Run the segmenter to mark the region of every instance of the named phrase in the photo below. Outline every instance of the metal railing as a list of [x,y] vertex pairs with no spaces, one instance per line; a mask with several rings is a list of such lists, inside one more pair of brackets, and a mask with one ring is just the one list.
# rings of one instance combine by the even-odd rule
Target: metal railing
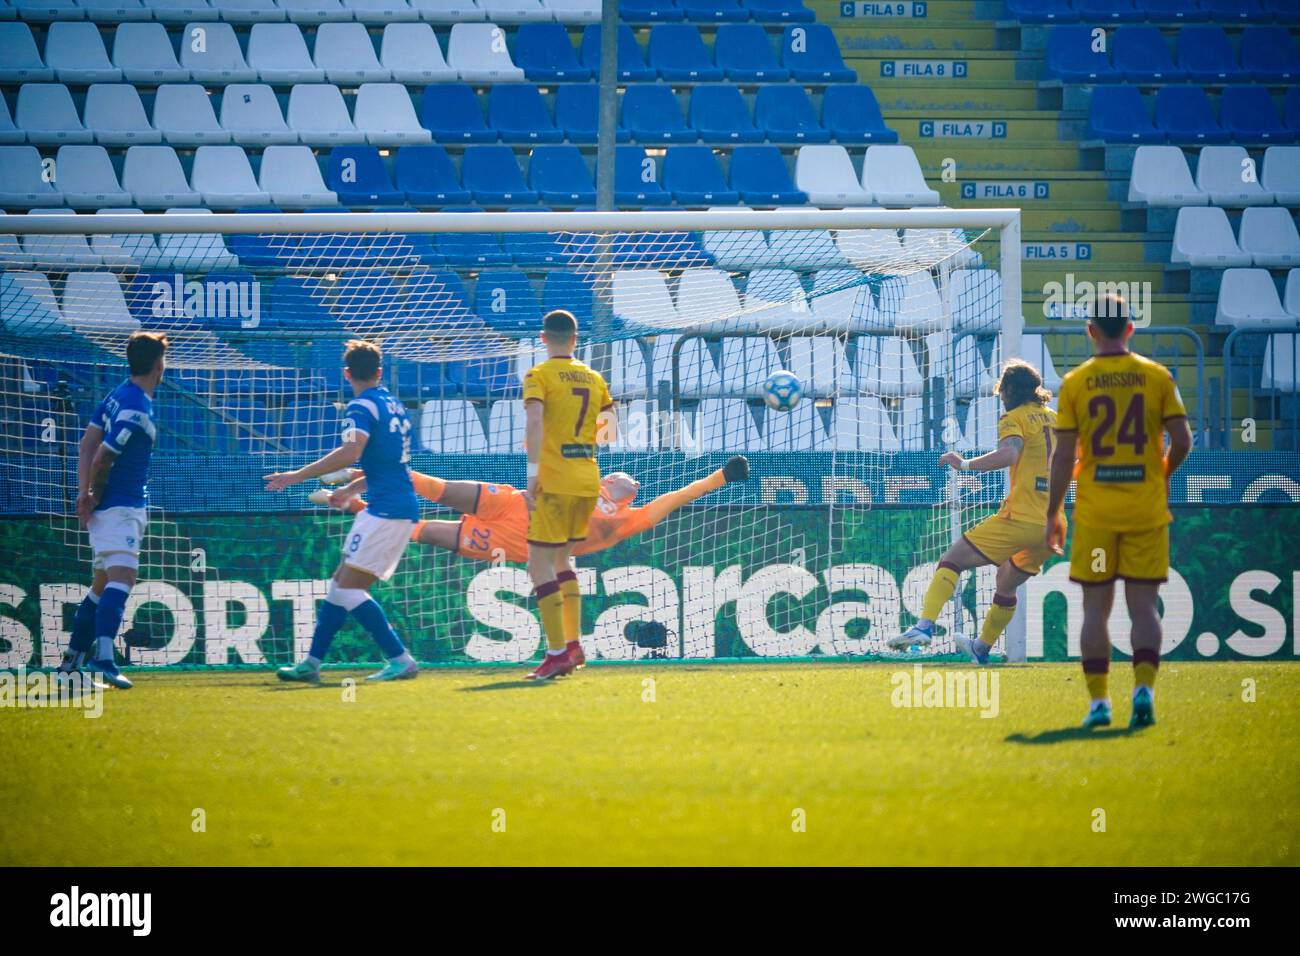
[[[1294,450],[1300,445],[1300,330],[1258,327],[1235,329],[1227,335],[1223,349],[1224,371],[1221,448],[1232,449],[1234,430],[1238,433],[1239,447],[1249,449],[1257,440],[1258,418],[1274,421],[1273,449]],[[1236,389],[1244,389],[1246,400],[1245,415],[1234,425],[1233,400]]]

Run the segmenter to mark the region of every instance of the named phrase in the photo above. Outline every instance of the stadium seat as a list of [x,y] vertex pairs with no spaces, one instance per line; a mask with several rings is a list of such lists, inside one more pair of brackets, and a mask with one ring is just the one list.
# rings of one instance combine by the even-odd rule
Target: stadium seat
[[593,315],[593,289],[591,281],[586,275],[562,270],[547,272],[543,283],[542,298],[542,309],[544,313],[559,308],[568,309],[578,320],[580,328],[590,328]]
[[[824,230],[796,229],[770,230],[768,240],[769,250],[775,261],[782,267],[801,271],[812,270],[850,268],[850,263],[829,232]],[[776,211],[800,211],[805,207],[797,206],[781,206]]]
[[805,83],[856,82],[857,73],[845,66],[836,39],[830,27],[824,24],[786,26],[782,37],[780,64],[790,70],[794,80]]
[[663,328],[672,328],[679,326],[678,314],[668,287],[666,275],[655,269],[615,269],[610,280],[612,311],[614,316],[628,327]]
[[802,147],[796,155],[795,180],[797,188],[807,194],[809,202],[815,205],[837,207],[871,205],[874,198],[861,185],[849,154],[843,146],[833,145],[812,145]]
[[1203,21],[1208,19],[1208,15],[1197,4],[1196,0],[1143,0],[1143,6],[1147,13],[1147,19],[1153,22],[1166,23],[1182,23]]
[[22,145],[0,146],[0,206],[15,208],[25,208],[37,206],[57,206],[63,203],[62,197],[53,184],[46,180],[40,154],[34,147]]
[[73,329],[93,341],[101,337],[118,337],[140,329],[140,321],[131,314],[116,276],[110,272],[94,271],[69,272],[62,297],[62,308],[64,319]]
[[317,24],[321,23],[353,20],[353,13],[344,7],[340,0],[275,0],[276,5],[282,9],[290,22],[297,23]]
[[688,116],[688,123],[697,130],[701,139],[707,142],[731,142],[735,143],[764,142],[764,132],[755,127],[740,91],[735,86],[719,84],[695,87],[691,95]]
[[1218,143],[1230,141],[1231,136],[1215,119],[1205,90],[1197,86],[1164,86],[1157,91],[1155,109],[1156,125],[1172,143]]
[[771,374],[781,368],[781,360],[771,337],[724,338],[719,362],[724,394],[752,397],[761,397],[763,384]]
[[418,20],[421,13],[405,0],[341,0],[342,7],[352,13],[352,18],[359,22],[372,25],[387,25]]
[[473,202],[484,205],[501,205],[538,202],[538,193],[527,185],[513,149],[509,146],[491,145],[474,145],[466,148],[461,164],[463,185],[473,194]]
[[1243,210],[1240,225],[1240,248],[1252,258],[1254,266],[1271,269],[1289,269],[1300,266],[1300,236],[1290,210],[1278,207],[1256,207]]
[[[656,70],[647,66],[641,49],[631,28],[621,23],[618,34],[618,51],[617,56],[618,76],[619,82],[637,82],[652,81],[657,78]],[[599,77],[601,40],[599,25],[590,25],[584,28],[581,47],[581,59],[584,66],[592,71],[593,77]]]
[[634,22],[666,22],[681,21],[685,15],[683,10],[675,5],[674,0],[619,0],[619,16],[623,21]]
[[[120,234],[97,234],[91,237],[91,248],[109,266],[116,269],[159,270],[170,267],[170,263],[164,260],[153,233],[124,233]],[[117,214],[144,215],[142,210],[131,208],[113,208],[97,211],[97,214]]]
[[840,451],[855,451],[881,454],[900,452],[903,447],[891,423],[888,412],[877,398],[866,396],[844,399],[836,403],[832,428],[831,447]]
[[739,202],[739,194],[727,185],[712,149],[706,146],[674,146],[667,149],[662,168],[663,187],[672,193],[676,202],[682,205],[732,204]]
[[486,452],[488,447],[482,424],[472,403],[465,399],[439,399],[425,402],[421,408],[419,420],[419,439],[422,446],[434,454],[473,454]]
[[219,11],[210,5],[208,0],[149,0],[148,7],[155,21],[166,24],[182,25],[186,23],[217,20],[220,15]]
[[1071,0],[1071,4],[1082,20],[1088,22],[1112,23],[1117,22],[1135,22],[1145,19],[1143,12],[1135,8],[1135,0]]
[[202,195],[204,204],[211,207],[232,207],[265,205],[270,202],[270,195],[258,185],[244,150],[238,146],[201,146],[196,150],[191,173],[191,185]]
[[[164,260],[170,263],[173,270],[183,272],[207,272],[232,269],[238,265],[238,261],[227,247],[222,235],[216,233],[194,234],[170,233],[159,236],[159,250]],[[211,210],[170,207],[164,212],[182,212],[203,215],[212,215]],[[167,147],[132,147],[142,150],[163,148]]]
[[[728,273],[716,268],[684,268],[678,279],[676,295],[676,314],[682,327],[695,334],[724,331],[733,332],[746,328],[757,331],[756,325],[748,323],[744,317],[740,296]],[[671,367],[664,365],[664,375],[671,375]]]
[[325,81],[325,71],[313,61],[299,27],[292,23],[260,23],[252,25],[247,42],[247,63],[257,72],[258,80],[263,83],[283,85],[299,83],[319,83]]
[[233,135],[221,127],[214,112],[211,100],[203,86],[198,84],[169,84],[158,87],[155,93],[152,120],[153,127],[161,133],[163,141],[174,146],[197,146],[210,144],[217,145],[230,143]]
[[59,148],[56,159],[57,178],[55,183],[65,202],[69,207],[94,209],[110,206],[127,206],[131,204],[131,194],[120,186],[117,176],[107,152],[101,145],[67,145]]
[[159,23],[122,23],[116,28],[112,49],[112,64],[122,71],[122,77],[128,83],[155,85],[163,83],[184,83],[191,79],[189,70],[181,67],[164,26]]
[[864,157],[861,178],[861,187],[872,195],[876,204],[891,206],[939,205],[940,194],[927,186],[918,161],[911,147],[902,145],[873,145],[868,148]]
[[126,152],[123,164],[121,179],[122,186],[132,194],[134,204],[146,208],[175,208],[201,205],[203,200],[199,192],[191,188],[174,149],[169,146],[145,146],[131,146]]
[[489,326],[506,334],[524,332],[535,334],[541,323],[542,310],[527,274],[516,270],[484,270],[477,279],[474,290],[474,310]]
[[1239,143],[1283,143],[1291,141],[1296,137],[1281,123],[1268,88],[1261,86],[1229,86],[1224,88],[1220,98],[1220,117],[1222,126],[1227,130],[1233,140]]
[[668,86],[648,85],[634,85],[627,88],[622,100],[622,124],[636,141],[643,143],[672,143],[695,142],[698,137],[697,131],[686,124],[682,116],[681,108],[672,89]]
[[1152,26],[1124,26],[1115,31],[1112,42],[1114,70],[1130,83],[1154,83],[1177,82],[1186,80],[1186,72],[1176,66],[1170,50],[1159,28]]
[[1247,22],[1272,19],[1274,15],[1262,0],[1199,0],[1200,9],[1212,20],[1227,22]]
[[443,147],[434,145],[416,145],[403,147],[397,151],[395,163],[395,185],[405,193],[407,201],[418,206],[464,204],[471,201],[471,192],[463,187],[453,163]]
[[542,0],[543,6],[550,10],[556,22],[569,24],[599,22],[601,18],[601,5],[600,0]]
[[536,86],[529,84],[493,84],[488,93],[488,124],[497,131],[503,143],[555,143],[563,140],[563,131],[557,128],[553,122]]
[[335,85],[327,84],[301,84],[293,86],[289,94],[286,120],[288,127],[302,143],[313,146],[326,146],[365,143],[365,133],[356,129],[340,91]]
[[807,93],[802,87],[795,85],[767,85],[759,88],[755,103],[755,117],[757,126],[765,132],[769,141],[787,143],[822,143],[829,142],[831,135],[818,121]]
[[1093,27],[1089,25],[1064,25],[1052,27],[1048,34],[1045,58],[1046,71],[1050,76],[1068,83],[1101,83],[1118,81],[1123,75],[1111,64],[1108,49],[1094,50]]
[[1291,395],[1300,392],[1300,349],[1296,349],[1300,335],[1292,334],[1275,334],[1268,337],[1260,364],[1261,368],[1260,388],[1264,391],[1276,390]]
[[1198,268],[1222,268],[1252,265],[1252,255],[1241,251],[1225,211],[1217,206],[1203,207],[1188,207],[1179,210],[1172,243],[1171,262],[1185,263]]
[[0,145],[11,145],[24,143],[26,139],[26,134],[15,126],[9,111],[7,102],[0,95]]
[[881,319],[886,327],[911,333],[936,331],[941,324],[944,310],[939,292],[927,271],[921,270],[905,276],[896,276],[885,279],[879,288],[878,305]]
[[0,22],[0,82],[9,83],[47,82],[55,80],[55,72],[41,58],[30,28],[27,23],[16,23]]
[[[743,297],[744,323],[765,331],[791,332],[810,329],[817,321],[810,308],[798,274],[788,269],[765,269],[752,271],[748,276]],[[810,387],[810,381],[803,379],[806,388]]]
[[447,64],[437,38],[431,25],[423,23],[388,23],[383,30],[379,59],[382,68],[390,73],[394,82],[420,85],[455,81],[459,76],[458,71]]
[[955,305],[953,321],[957,332],[989,332],[997,330],[1001,324],[1001,276],[995,269],[955,269],[949,276],[950,294]]
[[[649,393],[649,382],[650,366],[647,360],[647,347],[640,339],[632,338],[614,339],[608,344],[610,368],[608,384],[611,393],[620,402],[645,399]],[[637,433],[649,431],[648,422],[629,421],[626,416],[620,416],[620,423],[633,426],[627,429],[634,442],[640,441]]]
[[1287,313],[1300,319],[1300,269],[1292,269],[1288,272],[1283,301],[1284,308]]
[[392,78],[391,72],[380,63],[370,37],[364,25],[355,23],[326,23],[319,27],[316,33],[313,53],[315,65],[324,72],[324,78],[330,82],[345,86],[355,86],[361,84],[387,84]]
[[[677,347],[682,336],[664,334],[656,336],[653,341],[650,386],[653,395],[657,390],[659,382],[673,382],[673,355],[676,350],[678,394],[687,399],[719,395],[722,391],[721,379],[715,362],[705,342],[699,338],[689,337]],[[682,302],[682,290],[687,278],[685,271],[679,282],[678,309],[686,328],[694,332]],[[695,445],[699,438],[692,427],[689,439],[691,445]]]
[[676,0],[686,19],[693,22],[726,24],[747,21],[750,17],[750,12],[741,0]]
[[1140,91],[1134,85],[1095,88],[1092,92],[1088,124],[1088,135],[1092,138],[1113,142],[1156,143],[1165,141],[1165,134],[1153,125]]
[[1294,327],[1298,321],[1283,309],[1276,287],[1266,268],[1232,268],[1224,271],[1220,286],[1215,318],[1215,325],[1233,327],[1267,327],[1271,326]]
[[[853,269],[823,268],[815,274],[809,300],[817,326],[839,334],[868,332],[880,325],[872,319],[875,307],[869,284],[863,281],[865,276]],[[852,381],[851,368],[840,368],[847,388],[856,388]]]
[[465,22],[481,21],[485,19],[485,14],[474,0],[410,0],[411,5],[418,13],[420,19],[434,24],[453,24]]
[[1209,195],[1211,204],[1219,206],[1271,205],[1274,198],[1256,181],[1245,181],[1242,174],[1248,159],[1247,151],[1241,146],[1212,146],[1201,149],[1197,164],[1196,179],[1197,188]]
[[1220,27],[1212,25],[1195,25],[1184,27],[1178,31],[1176,43],[1178,64],[1192,82],[1203,83],[1237,82],[1250,79],[1250,72],[1239,64],[1227,36]]
[[285,124],[276,95],[269,85],[261,84],[230,84],[222,91],[219,117],[221,125],[237,144],[255,146],[296,143],[299,136]]
[[387,146],[427,142],[432,140],[431,132],[419,123],[406,86],[398,83],[366,83],[357,90],[353,118],[357,130],[365,134],[367,144]]
[[566,81],[585,81],[591,79],[591,71],[580,64],[575,48],[564,25],[559,23],[524,23],[515,33],[515,60],[528,79],[535,82]]
[[442,86],[431,86],[426,88],[421,103],[421,119],[424,126],[431,131],[433,138],[442,143],[462,143],[495,142],[498,138],[496,130],[488,126],[474,90],[468,84],[450,84]]
[[549,10],[538,0],[476,0],[477,4],[483,11],[487,20],[502,23],[523,23],[531,21],[549,21],[553,18]]
[[1285,96],[1283,116],[1286,126],[1300,136],[1300,85],[1293,85],[1288,88]]
[[274,0],[210,0],[212,6],[220,11],[223,20],[230,23],[248,23],[272,21],[280,21],[286,19],[283,11],[275,5]]
[[836,239],[836,244],[843,256],[855,268],[866,273],[890,274],[897,271],[904,256],[902,242],[896,231],[881,229],[863,230],[839,230]]
[[[490,233],[468,233],[439,233],[435,235],[435,245],[451,266],[509,265],[510,261],[509,255],[503,250],[498,236]],[[450,206],[445,208],[444,212],[481,212],[482,208],[474,206]],[[468,180],[467,172],[463,167],[462,178],[467,188],[473,189]]]
[[540,195],[541,201],[552,205],[573,206],[596,203],[596,189],[590,172],[578,148],[571,145],[552,145],[534,148],[529,160],[528,183]]
[[723,69],[714,65],[697,27],[692,24],[665,23],[653,27],[650,32],[647,51],[648,65],[656,70],[661,78],[670,82],[720,82],[725,78]]
[[452,27],[449,38],[447,60],[448,64],[457,70],[462,80],[473,83],[522,82],[525,78],[524,71],[515,65],[505,43],[501,42],[504,33],[493,23],[471,23],[459,22]]
[[[555,124],[564,131],[566,138],[572,143],[594,144],[598,141],[599,87],[594,83],[560,85],[557,90],[555,101]],[[627,142],[631,135],[620,123],[616,128],[616,142]]]
[[1242,69],[1250,73],[1258,82],[1271,83],[1290,83],[1300,76],[1300,56],[1289,31],[1283,26],[1267,26],[1251,25],[1242,30],[1240,45],[1240,57]]
[[[761,230],[720,230],[704,231],[702,238],[702,244],[705,251],[716,263],[721,270],[744,271],[778,264],[778,260],[772,253],[765,235]],[[724,206],[710,207],[711,211],[729,209]],[[748,207],[740,207],[741,212]]]
[[1294,207],[1300,206],[1300,147],[1272,146],[1265,151],[1260,182],[1264,193],[1272,195],[1279,206]]
[[404,200],[404,194],[393,187],[386,168],[375,146],[341,146],[332,149],[327,159],[326,176],[327,187],[338,195],[341,202],[351,205],[368,206],[401,204]]
[[86,22],[55,22],[50,25],[46,35],[44,57],[45,65],[55,71],[56,80],[78,85],[94,83],[116,83],[122,80],[121,71],[110,62],[97,25]]
[[761,23],[812,23],[815,19],[815,13],[803,5],[803,0],[744,0],[754,20]]
[[874,93],[864,84],[829,86],[822,96],[822,124],[836,141],[843,143],[898,143],[898,134],[887,127]]
[[[534,233],[504,233],[501,238],[503,249],[510,260],[521,266],[559,266],[567,263],[568,259],[566,253],[561,248],[554,234],[533,232]],[[550,207],[538,206],[508,207],[510,212],[548,212]],[[585,293],[590,313],[590,290]],[[556,274],[548,272],[548,277]]]
[[741,201],[747,204],[760,204],[769,205],[807,202],[807,196],[794,186],[780,150],[773,146],[741,146],[732,151],[730,165],[730,182],[732,189],[739,193]]
[[773,47],[765,30],[760,24],[726,23],[719,27],[716,33],[714,47],[714,61],[717,67],[723,70],[728,80],[732,82],[756,83],[785,82],[790,78],[790,72],[779,64]]
[[1079,14],[1072,8],[1068,0],[1006,0],[1007,12],[1015,19],[1025,23],[1060,23],[1078,21]]
[[[180,65],[189,71],[191,79],[197,83],[211,84],[248,83],[257,82],[257,73],[246,62],[238,40],[230,23],[187,23],[181,35],[180,52]],[[199,36],[203,37],[203,43],[192,42]]]
[[263,152],[259,176],[259,184],[270,196],[273,203],[283,206],[304,207],[330,205],[339,202],[337,193],[325,187],[316,158],[308,146],[269,146]]
[[16,126],[24,131],[28,142],[36,145],[90,144],[94,134],[83,126],[68,88],[61,83],[27,83],[19,88],[14,118]]
[[727,452],[745,452],[763,449],[763,444],[752,413],[745,400],[733,398],[705,398],[698,403],[694,424],[694,437],[702,451]]
[[1185,157],[1181,148],[1173,146],[1139,146],[1135,152],[1128,194],[1128,201],[1145,203],[1154,206],[1180,207],[1207,204],[1210,198],[1198,189],[1193,180]]
[[878,347],[877,367],[879,371],[879,384],[875,390],[884,395],[899,396],[920,394],[923,388],[923,381],[911,346],[906,338],[895,336],[885,336],[879,340]]
[[91,130],[97,143],[108,146],[126,146],[161,142],[163,135],[150,124],[135,86],[129,83],[121,84],[97,84],[90,86],[86,93],[84,105],[84,125]]
[[790,410],[782,413],[764,409],[763,450],[774,452],[820,451],[830,448],[830,440],[818,410],[812,402],[802,402]]
[[525,413],[522,401],[504,399],[493,402],[489,414],[488,437],[488,452],[496,454],[520,452],[524,447],[525,423]]

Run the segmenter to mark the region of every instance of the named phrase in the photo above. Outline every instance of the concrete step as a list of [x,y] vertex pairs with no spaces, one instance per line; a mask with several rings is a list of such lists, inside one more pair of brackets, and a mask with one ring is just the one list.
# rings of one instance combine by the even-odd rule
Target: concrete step
[[845,18],[833,27],[841,50],[847,57],[851,52],[864,51],[924,52],[929,57],[937,50],[988,51],[1018,51],[1008,31],[1000,30],[991,24],[967,19],[937,20],[897,20],[887,23],[867,23]]
[[1013,51],[920,48],[916,49],[846,47],[840,44],[846,65],[858,71],[859,81],[871,85],[896,79],[929,83],[937,86],[950,85],[955,87],[967,83],[997,83],[1026,82],[1036,86],[1037,64],[1026,59],[1022,65],[1020,55]]
[[[1032,111],[1040,108],[1039,92],[1033,85],[1011,80],[1002,81],[940,82],[925,79],[888,77],[882,76],[868,82],[884,110],[967,111],[979,111],[993,113]],[[892,63],[896,66],[896,61],[881,60],[882,65]]]
[[912,147],[928,176],[932,172],[937,176],[942,170],[946,158],[957,162],[957,175],[961,177],[976,171],[1026,172],[1029,179],[1045,170],[1078,170],[1079,150],[1074,145],[1063,143],[1054,136],[1042,139],[953,139],[925,138],[916,136],[915,120],[903,125],[895,125],[903,142]]
[[932,184],[932,188],[938,189],[946,204],[969,206],[1039,205],[1063,203],[1082,203],[1081,209],[1094,208],[1099,205],[1108,205],[1106,197],[1107,183],[1100,178],[1078,179],[1062,178],[1055,173],[1030,177],[1026,175],[992,172],[979,176],[959,176],[956,182],[941,182]]

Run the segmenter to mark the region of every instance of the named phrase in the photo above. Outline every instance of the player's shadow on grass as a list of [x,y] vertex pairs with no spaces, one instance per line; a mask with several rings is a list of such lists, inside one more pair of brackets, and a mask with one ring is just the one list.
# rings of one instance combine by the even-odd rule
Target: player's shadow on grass
[[1116,727],[1091,729],[1078,726],[1068,727],[1044,731],[1034,735],[1015,733],[1004,738],[1005,742],[1026,745],[1052,744],[1083,740],[1095,740],[1110,739],[1129,736],[1135,733],[1134,729],[1126,727]]
[[458,688],[462,692],[475,692],[513,690],[539,687],[557,684],[556,680],[542,680],[510,679],[489,683]]

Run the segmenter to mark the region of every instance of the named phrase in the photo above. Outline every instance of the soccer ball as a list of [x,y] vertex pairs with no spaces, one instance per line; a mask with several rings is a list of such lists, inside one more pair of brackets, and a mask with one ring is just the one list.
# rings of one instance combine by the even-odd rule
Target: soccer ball
[[803,391],[800,381],[794,374],[786,370],[777,370],[764,381],[762,394],[765,402],[771,409],[778,411],[788,411],[795,407],[802,397]]

